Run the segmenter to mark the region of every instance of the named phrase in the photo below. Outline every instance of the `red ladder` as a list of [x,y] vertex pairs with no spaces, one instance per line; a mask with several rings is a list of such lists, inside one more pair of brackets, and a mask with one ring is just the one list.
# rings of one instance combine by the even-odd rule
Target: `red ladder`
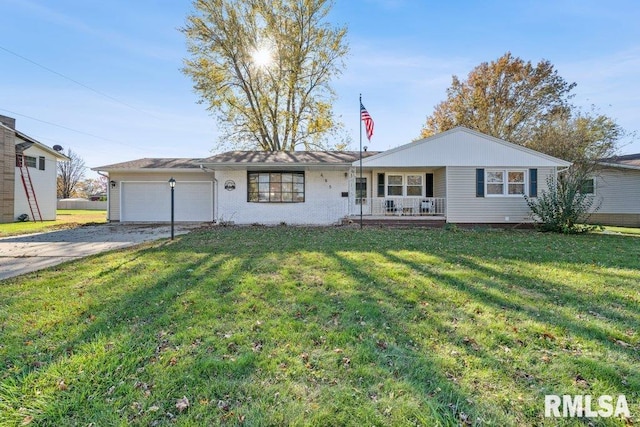
[[37,220],[41,222],[43,221],[33,186],[29,171],[24,154],[20,154],[18,158],[19,159],[18,164],[20,171],[22,181],[25,191],[27,199],[28,204],[31,212],[31,216],[32,220],[36,221]]

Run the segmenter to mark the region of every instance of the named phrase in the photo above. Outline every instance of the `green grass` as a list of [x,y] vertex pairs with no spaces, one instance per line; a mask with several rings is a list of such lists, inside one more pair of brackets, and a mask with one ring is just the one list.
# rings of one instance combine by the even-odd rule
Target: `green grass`
[[76,227],[87,224],[102,223],[106,223],[106,211],[84,210],[57,210],[57,217],[55,221],[35,221],[7,223],[0,224],[0,237],[5,237],[18,235],[44,232]]
[[[597,234],[567,236],[532,232],[352,229],[340,228],[249,227],[212,229],[73,262],[0,283],[0,425],[176,425],[492,425],[503,426],[554,425],[626,425],[620,419],[560,420],[543,418],[545,394],[625,395],[635,422],[640,414],[640,238]],[[190,405],[181,412],[175,404],[186,396]]]

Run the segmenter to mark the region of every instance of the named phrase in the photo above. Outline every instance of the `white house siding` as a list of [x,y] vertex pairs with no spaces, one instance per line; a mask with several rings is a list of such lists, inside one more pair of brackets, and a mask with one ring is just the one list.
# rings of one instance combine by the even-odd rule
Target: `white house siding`
[[434,197],[441,198],[447,198],[446,183],[446,168],[437,168],[439,169],[434,170]]
[[596,178],[595,188],[595,195],[601,202],[599,213],[625,213],[640,214],[640,170],[626,169],[621,168],[617,169],[603,169]]
[[[456,223],[514,223],[531,222],[530,210],[523,196],[503,197],[476,197],[476,167],[447,167],[447,222]],[[538,167],[538,194],[547,189],[547,177],[554,173],[554,168],[546,167],[547,168]]]
[[[109,221],[121,221],[121,208],[122,196],[121,191],[123,184],[148,182],[149,183],[157,182],[157,185],[166,185],[167,194],[167,198],[171,197],[168,181],[172,176],[176,181],[176,195],[180,190],[180,182],[211,182],[210,186],[206,187],[206,192],[210,189],[215,190],[213,183],[213,174],[197,169],[182,171],[177,169],[173,171],[139,172],[130,172],[122,173],[114,171],[109,173],[109,179],[116,182],[114,189],[109,184],[108,195],[108,217]],[[215,200],[215,195],[206,194],[211,203]],[[152,214],[149,221],[158,221]],[[213,205],[210,210],[213,211]]]
[[[306,224],[325,225],[337,223],[348,214],[349,197],[342,197],[342,192],[348,192],[348,169],[341,170],[295,169],[288,167],[286,171],[305,171],[305,203],[262,203],[248,202],[248,179],[247,170],[220,170],[215,172],[219,190],[216,200],[217,205],[215,214],[218,221],[228,221],[237,224],[260,224],[271,225],[283,223],[304,225]],[[230,180],[235,182],[235,189],[231,191],[225,189],[225,182]],[[273,167],[271,171],[280,171],[279,167]]]
[[[56,180],[57,170],[56,159],[49,153],[35,146],[33,146],[24,151],[25,156],[36,157],[36,168],[29,167],[29,172],[40,211],[43,220],[56,220],[57,198]],[[29,214],[29,218],[33,219],[31,213],[27,199],[19,168],[15,167],[15,194],[14,215],[16,218],[23,213]],[[39,157],[45,157],[45,170],[39,170]]]
[[617,168],[608,168],[600,171],[596,177],[595,190],[596,205],[600,205],[599,210],[591,216],[590,222],[610,225],[631,226],[640,227],[640,170]]

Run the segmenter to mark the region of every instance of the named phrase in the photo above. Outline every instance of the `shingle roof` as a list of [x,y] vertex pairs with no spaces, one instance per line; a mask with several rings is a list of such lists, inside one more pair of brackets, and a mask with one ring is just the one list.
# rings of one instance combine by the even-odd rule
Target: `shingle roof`
[[135,160],[119,163],[92,168],[92,170],[103,170],[126,169],[167,169],[171,168],[186,169],[195,169],[199,168],[199,159],[187,158],[143,158]]
[[635,153],[637,154],[633,154],[617,156],[604,159],[600,159],[602,163],[613,164],[617,164],[623,166],[640,167],[640,153]]
[[[359,159],[359,151],[250,151],[230,151],[200,160],[204,165],[228,164],[247,164],[251,163],[270,164],[350,164]],[[379,153],[371,151],[363,151],[363,158]]]
[[[97,171],[144,169],[198,169],[201,164],[213,167],[217,165],[233,165],[256,164],[260,165],[291,164],[340,164],[349,165],[359,159],[359,151],[301,151],[287,152],[279,151],[275,152],[257,151],[230,151],[203,159],[193,158],[145,158],[119,163],[91,168]],[[367,151],[362,153],[364,158],[379,153]]]

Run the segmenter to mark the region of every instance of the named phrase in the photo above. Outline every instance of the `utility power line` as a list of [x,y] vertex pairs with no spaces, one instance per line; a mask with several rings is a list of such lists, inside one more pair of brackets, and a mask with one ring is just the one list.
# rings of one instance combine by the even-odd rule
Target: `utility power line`
[[150,113],[118,99],[105,93],[93,88],[59,72],[52,69],[26,57],[15,52],[0,45],[0,49],[19,58],[45,70],[58,76],[70,81],[75,84],[93,92],[101,96],[109,99],[124,106],[149,115],[158,119],[159,118]]
[[6,109],[0,108],[0,111],[6,112],[16,116],[18,116],[26,118],[43,123],[60,128],[83,135],[88,136],[124,146],[131,147],[131,144],[127,144],[86,132],[44,120],[12,111]]

